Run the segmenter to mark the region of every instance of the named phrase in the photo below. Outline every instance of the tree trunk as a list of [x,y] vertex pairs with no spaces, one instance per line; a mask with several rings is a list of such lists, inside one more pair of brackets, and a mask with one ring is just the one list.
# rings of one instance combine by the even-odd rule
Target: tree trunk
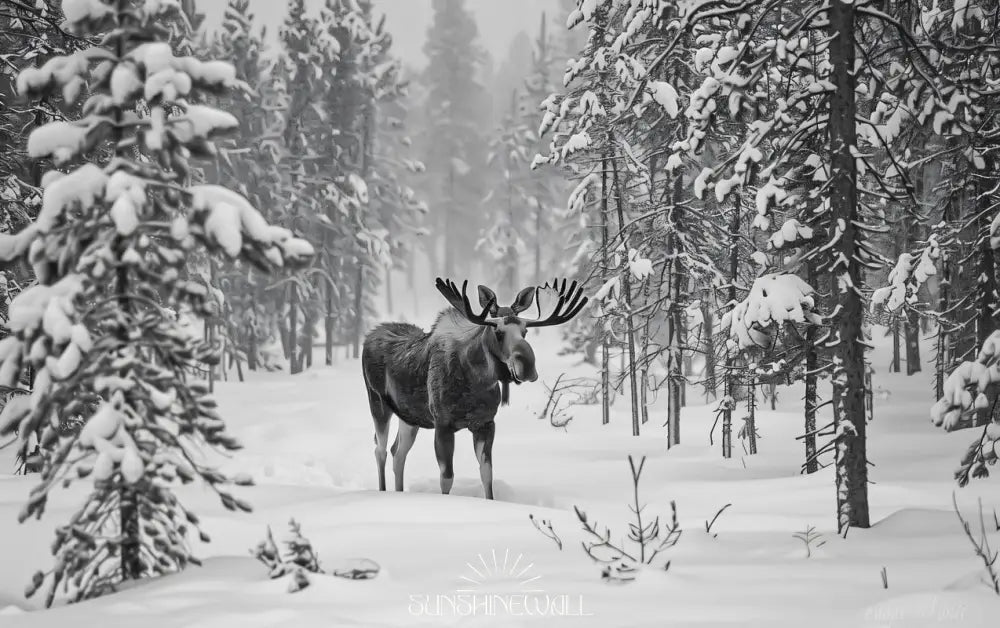
[[392,266],[387,266],[385,273],[386,310],[388,317],[392,317],[394,308],[392,294]]
[[839,310],[833,318],[837,362],[833,376],[834,400],[834,418],[836,425],[836,474],[838,531],[844,535],[850,527],[869,528],[868,482],[864,396],[865,364],[864,353],[862,283],[859,243],[863,236],[857,225],[859,221],[857,197],[857,165],[851,149],[857,137],[856,128],[855,24],[856,6],[840,0],[832,0],[829,13],[831,80],[834,87],[830,104],[830,135],[832,183],[829,194],[833,224],[844,225],[830,252],[840,261],[833,271],[840,292],[836,295]]
[[703,320],[702,331],[702,342],[705,363],[704,372],[704,382],[706,401],[713,401],[717,399],[716,369],[716,348],[714,342],[714,318],[711,289],[705,289],[703,293],[702,306],[702,316]]
[[900,326],[898,314],[893,314],[890,328],[890,332],[892,336],[892,344],[893,348],[892,357],[890,365],[890,372],[895,373],[901,372],[901,349]]
[[[816,419],[818,404],[818,379],[819,357],[817,345],[818,328],[811,324],[806,328],[805,345],[805,374],[804,417],[805,473],[810,474],[818,470],[816,435],[817,424]],[[806,267],[807,283],[811,286],[816,286],[816,274],[815,261],[809,260]]]
[[[603,316],[597,323],[601,340],[602,357],[601,368],[602,424],[608,424],[610,417],[610,364],[609,337],[604,325],[605,321]],[[607,155],[602,156],[602,190],[601,209],[602,231],[602,269],[603,279],[607,281],[609,261],[608,249],[609,241],[609,229],[610,215],[608,199],[609,193],[607,170]]]
[[[626,317],[626,341],[628,345],[628,373],[630,385],[633,436],[638,436],[640,432],[640,423],[638,389],[636,375],[636,363],[634,319],[632,315],[631,282],[631,272],[627,269],[623,272],[622,293],[625,301]],[[624,203],[617,161],[612,160],[613,183],[615,188],[616,204],[619,226],[619,234],[623,242],[625,241],[624,227],[625,229]],[[610,144],[614,145],[613,137],[609,137]]]
[[914,311],[908,309],[904,323],[905,355],[907,375],[911,375],[921,372],[920,355],[920,326],[919,315]]
[[755,421],[756,423],[756,395],[758,382],[756,376],[751,373],[747,389],[747,415],[744,425],[744,430],[748,445],[748,452],[751,456],[757,454],[757,443]]
[[453,224],[457,218],[455,214],[455,172],[454,163],[449,162],[448,183],[448,196],[444,221],[444,269],[445,275],[449,277],[454,276],[455,263],[454,254],[454,249],[456,245],[453,230]]
[[288,345],[290,365],[290,373],[294,375],[302,372],[302,366],[298,349],[297,319],[298,313],[298,292],[297,285],[293,282],[289,282],[289,289],[290,293],[289,300],[288,323]]
[[325,342],[324,351],[325,363],[328,367],[333,364],[334,335],[333,294],[334,288],[331,282],[327,282],[326,287],[325,312],[324,319],[324,338]]
[[[640,402],[641,424],[647,423],[649,418],[648,405],[648,397],[649,379],[648,368],[650,337],[649,330],[649,321],[648,315],[642,326],[641,335],[640,380]],[[649,281],[645,281],[643,285],[643,307],[649,306]]]
[[[667,252],[673,259],[667,262],[671,264],[672,268],[668,285],[668,291],[672,297],[668,314],[668,397],[667,442],[668,449],[680,443],[680,418],[683,401],[682,397],[683,373],[683,357],[681,331],[682,324],[681,301],[682,266],[680,260],[680,243],[675,233],[671,232],[668,236]],[[679,222],[678,206],[683,187],[683,175],[678,172],[674,179],[671,211],[676,226]]]
[[360,351],[361,343],[364,332],[364,263],[360,256],[356,259],[358,264],[355,283],[354,300],[354,332],[352,340],[352,351],[354,360],[360,358]]

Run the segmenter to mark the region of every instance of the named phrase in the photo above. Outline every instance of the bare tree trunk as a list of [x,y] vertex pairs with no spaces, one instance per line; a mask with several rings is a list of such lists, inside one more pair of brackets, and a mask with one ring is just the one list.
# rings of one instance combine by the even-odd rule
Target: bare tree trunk
[[[634,319],[632,315],[631,272],[627,269],[623,272],[622,293],[625,301],[626,317],[626,341],[628,345],[628,370],[631,398],[631,408],[633,435],[637,437],[640,433],[639,403],[636,376],[636,364]],[[617,161],[612,160],[613,181],[615,189],[617,211],[619,223],[619,234],[623,242],[625,241],[624,227],[625,229],[624,203]],[[614,145],[613,137],[609,137],[609,144]]]
[[[643,322],[641,333],[640,384],[640,400],[641,424],[647,423],[649,418],[648,403],[648,397],[649,379],[648,368],[650,337],[649,328],[649,316]],[[643,283],[643,307],[649,306],[649,280]]]
[[747,396],[747,415],[744,426],[745,433],[748,444],[748,451],[751,456],[757,454],[757,443],[755,421],[756,423],[756,397],[758,382],[755,375],[752,372],[749,377]]
[[542,248],[541,244],[542,236],[542,208],[540,202],[535,202],[535,228],[534,275],[534,280],[536,284],[542,284],[542,263],[541,259],[542,255]]
[[453,224],[457,217],[454,210],[456,204],[455,199],[455,169],[454,164],[450,162],[448,176],[448,198],[444,229],[444,271],[447,277],[454,276],[455,264],[454,254],[455,242],[455,238],[453,232]]
[[355,283],[354,304],[354,332],[352,340],[352,346],[353,358],[358,359],[360,356],[360,350],[361,342],[364,332],[364,264],[359,255],[357,262],[358,265]]
[[830,201],[833,222],[844,227],[831,252],[847,262],[835,272],[840,291],[837,296],[839,309],[833,320],[835,332],[834,343],[838,358],[833,375],[834,415],[837,438],[835,461],[838,515],[838,531],[845,535],[849,527],[868,528],[870,524],[868,501],[868,461],[866,451],[866,416],[864,404],[865,361],[864,354],[862,283],[859,242],[863,236],[858,227],[859,218],[857,196],[857,164],[851,150],[856,140],[856,75],[855,26],[856,6],[840,0],[831,3],[829,14],[831,81],[834,87],[830,105],[831,188]]
[[385,272],[385,283],[387,315],[391,317],[394,309],[392,294],[392,267],[387,265]]
[[890,326],[890,332],[892,336],[892,344],[893,348],[892,357],[890,365],[890,372],[895,373],[901,372],[901,349],[900,326],[898,314],[893,314]]
[[[805,431],[804,435],[805,455],[805,473],[810,474],[818,470],[816,435],[817,424],[816,419],[818,404],[818,378],[819,358],[817,344],[818,330],[815,325],[810,324],[806,329],[805,344],[805,384],[804,405]],[[809,260],[806,267],[807,283],[811,286],[816,286],[816,276],[815,261]]]
[[914,310],[907,310],[904,325],[905,351],[905,355],[907,370],[907,375],[912,375],[921,372],[920,353],[920,347],[919,343],[920,335],[920,326],[919,315]]
[[334,306],[333,287],[332,283],[327,282],[326,289],[324,324],[324,335],[325,345],[324,350],[325,363],[328,367],[333,364],[334,332],[334,317],[333,310]]
[[288,344],[290,367],[290,373],[294,375],[302,372],[302,365],[298,349],[299,344],[297,330],[298,302],[299,302],[297,285],[293,282],[289,282],[289,289],[288,334],[289,339]]
[[[603,317],[597,324],[599,329],[602,353],[601,372],[602,424],[608,424],[610,417],[610,366],[609,337],[604,327]],[[603,279],[607,280],[609,261],[608,249],[609,243],[609,229],[610,215],[608,199],[609,194],[607,160],[606,153],[602,158],[602,192],[601,207],[602,229],[602,269]]]
[[705,363],[704,372],[704,382],[706,401],[712,401],[717,399],[716,367],[716,349],[714,340],[714,315],[712,299],[712,288],[703,290],[702,308],[702,342]]
[[[682,402],[683,358],[681,331],[682,321],[680,307],[681,299],[682,267],[680,261],[680,244],[674,233],[669,233],[668,238],[668,253],[674,258],[669,262],[672,266],[668,289],[672,296],[668,318],[668,354],[670,358],[668,364],[668,398],[667,443],[668,449],[680,443],[680,419]],[[674,224],[678,224],[678,206],[683,187],[683,175],[678,172],[675,176],[672,194],[672,206],[671,210],[674,214]]]

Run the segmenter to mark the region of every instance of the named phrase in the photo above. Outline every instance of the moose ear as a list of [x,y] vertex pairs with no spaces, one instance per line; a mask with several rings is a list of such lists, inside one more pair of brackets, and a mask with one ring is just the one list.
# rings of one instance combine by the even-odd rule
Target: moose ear
[[497,315],[498,307],[496,294],[489,288],[483,285],[479,285],[478,290],[480,306],[484,308],[489,307],[488,315],[494,317]]
[[520,291],[511,307],[512,311],[517,314],[530,308],[534,300],[536,290],[534,286],[531,286]]

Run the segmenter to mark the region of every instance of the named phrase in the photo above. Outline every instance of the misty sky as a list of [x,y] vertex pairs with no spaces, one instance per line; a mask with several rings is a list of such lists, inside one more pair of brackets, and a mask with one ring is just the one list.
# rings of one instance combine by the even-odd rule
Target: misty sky
[[[466,4],[474,13],[478,23],[481,44],[488,50],[496,61],[503,59],[515,34],[522,30],[533,34],[537,29],[541,13],[547,10],[550,16],[557,5],[553,0],[466,0]],[[387,29],[393,34],[396,53],[409,65],[421,67],[427,62],[422,49],[432,17],[432,0],[374,0],[376,11],[387,14]],[[287,12],[287,2],[283,0],[251,0],[251,10],[256,15],[258,23],[267,24],[271,36],[275,36],[278,28]],[[221,21],[227,0],[197,0],[197,7],[206,14],[207,25],[214,27]],[[307,5],[318,8],[323,0],[306,0]]]

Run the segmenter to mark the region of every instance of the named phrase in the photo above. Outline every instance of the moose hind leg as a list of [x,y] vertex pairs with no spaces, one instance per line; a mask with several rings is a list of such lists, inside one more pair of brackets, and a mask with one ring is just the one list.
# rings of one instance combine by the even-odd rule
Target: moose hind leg
[[483,486],[485,498],[490,500],[494,499],[492,481],[493,481],[492,466],[492,448],[495,432],[495,423],[491,422],[472,432],[474,449],[477,460],[479,464],[481,481]]
[[404,468],[407,455],[411,448],[419,431],[418,427],[410,425],[399,419],[397,435],[391,450],[393,457],[393,468],[395,479],[395,491],[404,491]]
[[450,494],[454,479],[453,466],[454,442],[455,438],[454,432],[446,428],[435,428],[435,450],[440,472],[440,485],[442,494]]
[[373,390],[369,389],[369,402],[375,428],[375,456],[378,474],[379,490],[386,491],[385,468],[387,457],[387,445],[391,412],[379,394]]

